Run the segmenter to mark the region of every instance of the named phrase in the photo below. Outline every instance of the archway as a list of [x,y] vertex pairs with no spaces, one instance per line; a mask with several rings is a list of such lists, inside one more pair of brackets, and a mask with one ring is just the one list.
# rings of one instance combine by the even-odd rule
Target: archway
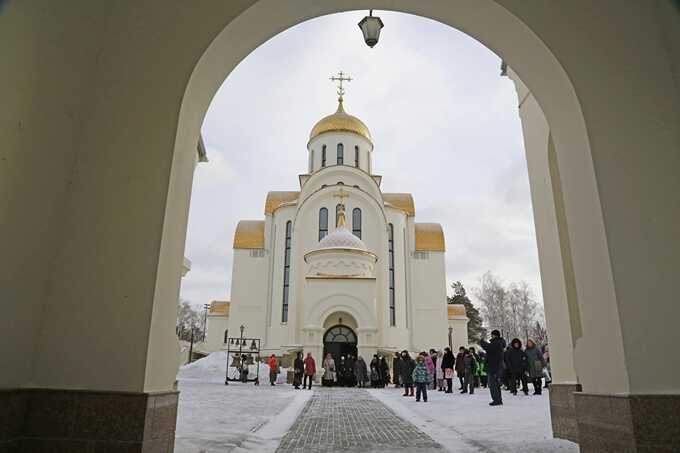
[[[399,0],[306,2],[274,0],[236,4],[232,2],[178,3],[170,7],[151,10],[151,5],[117,5],[111,9],[85,0],[69,9],[17,1],[8,9],[1,42],[13,46],[1,86],[11,88],[2,112],[12,119],[4,149],[11,151],[7,173],[3,173],[3,229],[8,268],[2,275],[6,300],[16,300],[4,329],[15,348],[8,354],[7,373],[0,377],[3,388],[78,389],[131,392],[144,399],[153,391],[171,391],[176,368],[171,344],[191,182],[191,164],[202,118],[212,95],[231,68],[261,42],[302,20],[347,9],[389,8],[433,18],[467,32],[501,55],[530,89],[545,114],[561,182],[564,226],[569,238],[570,258],[573,264],[573,290],[581,315],[583,335],[567,346],[576,351],[579,378],[591,396],[580,395],[584,413],[596,404],[595,398],[629,402],[628,394],[666,404],[677,391],[678,364],[667,360],[666,351],[654,345],[677,343],[674,272],[680,265],[680,244],[674,239],[680,208],[667,194],[678,193],[678,92],[674,69],[678,65],[677,12],[671,2],[606,2],[584,5],[481,0],[448,2]],[[619,432],[643,432],[647,426],[622,427],[604,411],[590,411],[608,419],[594,434],[609,441]],[[69,352],[73,344],[80,344],[93,360],[87,363]],[[45,424],[72,423],[64,417]],[[633,423],[645,417],[621,417]],[[55,159],[44,159],[47,148]],[[97,297],[98,304],[82,303]]]
[[337,366],[341,363],[341,358],[345,359],[350,355],[357,358],[357,352],[358,338],[353,329],[345,325],[334,325],[326,330],[323,339],[323,357],[325,358],[327,354],[331,354]]

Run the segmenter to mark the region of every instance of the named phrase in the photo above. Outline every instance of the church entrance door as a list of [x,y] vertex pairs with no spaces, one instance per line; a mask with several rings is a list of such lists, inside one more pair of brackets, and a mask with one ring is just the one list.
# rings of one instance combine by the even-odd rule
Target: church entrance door
[[[338,384],[345,385],[345,380],[353,380],[353,371],[348,365],[347,358],[350,354],[353,358],[349,361],[352,365],[357,356],[357,337],[355,333],[351,328],[341,325],[337,325],[328,329],[324,336],[324,348],[323,357],[330,353],[334,360],[336,365]],[[344,363],[347,370],[342,368]],[[344,356],[344,360],[340,359]]]

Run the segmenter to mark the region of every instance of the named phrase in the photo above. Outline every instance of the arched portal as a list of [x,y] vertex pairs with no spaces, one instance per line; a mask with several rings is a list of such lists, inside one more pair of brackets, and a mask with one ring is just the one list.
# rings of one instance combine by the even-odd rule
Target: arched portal
[[[48,2],[14,2],[4,10],[0,36],[8,61],[0,77],[3,93],[2,118],[14,126],[3,129],[2,247],[7,265],[2,274],[3,300],[14,301],[1,325],[11,347],[0,383],[2,389],[34,388],[107,392],[136,392],[142,397],[173,388],[177,367],[173,334],[195,149],[203,116],[215,91],[234,66],[262,42],[302,20],[348,9],[388,8],[429,17],[455,27],[478,39],[505,59],[531,91],[546,118],[563,200],[559,246],[567,247],[574,274],[569,276],[580,311],[582,336],[568,346],[576,351],[578,376],[586,393],[578,397],[585,424],[608,397],[619,409],[629,395],[662,405],[678,395],[678,361],[667,360],[667,351],[654,345],[677,343],[674,273],[680,265],[680,243],[675,238],[680,208],[672,194],[678,193],[678,88],[673,68],[678,68],[676,2],[520,2],[508,0],[376,0],[184,2],[170,0],[164,9],[150,2],[120,2],[105,8],[99,2],[75,1],[76,8],[61,8]],[[619,432],[649,433],[643,417],[616,417],[636,424],[635,430],[614,419],[591,425],[592,438],[616,437]],[[68,352],[73,344],[82,344],[89,360]],[[653,437],[676,432],[656,425]],[[110,420],[110,412],[92,414]],[[620,414],[616,411],[599,411],[599,415]],[[58,413],[45,402],[47,413]],[[96,297],[98,304],[82,303]],[[673,421],[671,415],[654,419]]]
[[358,338],[354,330],[345,325],[334,325],[326,330],[323,339],[323,357],[330,353],[336,364],[336,368],[341,364],[341,357],[347,358],[348,354],[355,358],[357,355]]

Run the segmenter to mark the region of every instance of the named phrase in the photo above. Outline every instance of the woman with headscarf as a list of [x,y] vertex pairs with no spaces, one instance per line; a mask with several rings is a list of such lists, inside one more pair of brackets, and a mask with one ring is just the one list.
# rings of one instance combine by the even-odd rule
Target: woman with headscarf
[[446,388],[445,393],[452,393],[452,382],[454,371],[455,361],[455,357],[449,347],[446,347],[444,354],[441,361],[441,367],[444,372],[444,378],[446,382]]
[[331,354],[329,352],[323,362],[324,373],[322,377],[322,385],[331,386],[335,383],[337,379],[336,368],[334,360]]

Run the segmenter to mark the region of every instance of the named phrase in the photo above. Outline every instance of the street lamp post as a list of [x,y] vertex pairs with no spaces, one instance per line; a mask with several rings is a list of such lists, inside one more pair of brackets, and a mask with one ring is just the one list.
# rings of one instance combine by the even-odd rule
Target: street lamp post
[[204,310],[204,314],[203,333],[203,337],[202,341],[205,342],[206,335],[207,329],[207,319],[208,309],[210,308],[210,304],[204,304],[203,306]]
[[452,343],[452,339],[453,327],[449,326],[448,331],[448,339],[449,347],[452,351],[453,346]]

